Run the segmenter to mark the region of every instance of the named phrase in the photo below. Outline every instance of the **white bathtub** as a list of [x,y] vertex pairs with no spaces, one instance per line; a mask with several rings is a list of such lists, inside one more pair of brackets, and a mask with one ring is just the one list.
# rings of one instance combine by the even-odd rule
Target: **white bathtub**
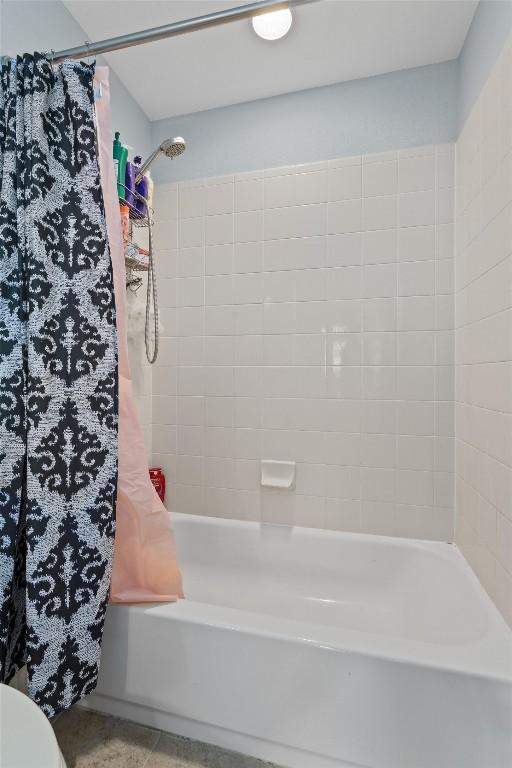
[[512,635],[454,545],[254,524],[176,514],[175,529],[188,599],[177,604],[153,606],[111,606],[108,611],[99,688],[89,703],[94,708],[296,768],[512,768]]

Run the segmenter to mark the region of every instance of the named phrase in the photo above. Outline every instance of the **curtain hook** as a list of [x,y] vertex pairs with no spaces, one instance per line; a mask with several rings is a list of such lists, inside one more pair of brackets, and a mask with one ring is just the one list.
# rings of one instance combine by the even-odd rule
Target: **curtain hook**
[[87,63],[90,65],[91,63],[91,59],[93,58],[89,47],[91,43],[91,41],[87,40],[84,41],[84,46],[85,46],[87,50],[87,54],[86,59],[88,59]]

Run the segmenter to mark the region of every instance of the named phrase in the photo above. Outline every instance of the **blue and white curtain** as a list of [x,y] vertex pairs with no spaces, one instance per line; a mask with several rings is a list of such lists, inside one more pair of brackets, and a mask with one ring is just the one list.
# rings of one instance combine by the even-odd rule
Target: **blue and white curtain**
[[51,717],[94,689],[97,678],[102,634],[113,554],[117,471],[117,350],[113,282],[99,174],[94,118],[93,67],[81,62],[65,62],[55,72],[45,56],[37,54],[10,59],[2,65],[0,89],[0,682],[8,682],[19,668],[27,663],[29,696]]

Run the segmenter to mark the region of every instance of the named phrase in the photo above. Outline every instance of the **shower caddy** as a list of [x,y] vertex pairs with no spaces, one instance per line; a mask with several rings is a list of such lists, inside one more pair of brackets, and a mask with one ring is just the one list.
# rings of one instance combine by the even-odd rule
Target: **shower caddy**
[[[145,344],[147,360],[152,365],[158,357],[159,339],[159,323],[158,300],[154,262],[153,235],[153,209],[148,205],[148,201],[137,192],[130,190],[134,203],[127,202],[126,197],[119,197],[119,203],[126,206],[129,211],[129,219],[128,242],[132,243],[134,228],[147,228],[148,234],[147,264],[127,254],[125,246],[126,287],[136,292],[142,284],[142,279],[136,272],[147,272],[145,331]],[[137,202],[141,203],[142,212],[135,207]],[[151,344],[151,325],[153,325],[153,344]],[[122,184],[121,186],[127,191],[126,185]],[[151,323],[151,313],[153,317],[153,323]]]

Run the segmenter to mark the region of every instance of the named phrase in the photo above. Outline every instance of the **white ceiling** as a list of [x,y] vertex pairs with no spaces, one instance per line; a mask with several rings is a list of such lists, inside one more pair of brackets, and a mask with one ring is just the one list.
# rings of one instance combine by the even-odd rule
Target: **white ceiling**
[[[284,39],[274,42],[263,41],[254,34],[248,20],[107,54],[106,58],[150,119],[154,120],[304,89],[449,60],[458,56],[477,5],[477,0],[321,0],[314,4],[295,8],[293,29]],[[91,40],[98,40],[241,4],[245,1],[228,2],[213,0],[68,0],[65,4]]]

